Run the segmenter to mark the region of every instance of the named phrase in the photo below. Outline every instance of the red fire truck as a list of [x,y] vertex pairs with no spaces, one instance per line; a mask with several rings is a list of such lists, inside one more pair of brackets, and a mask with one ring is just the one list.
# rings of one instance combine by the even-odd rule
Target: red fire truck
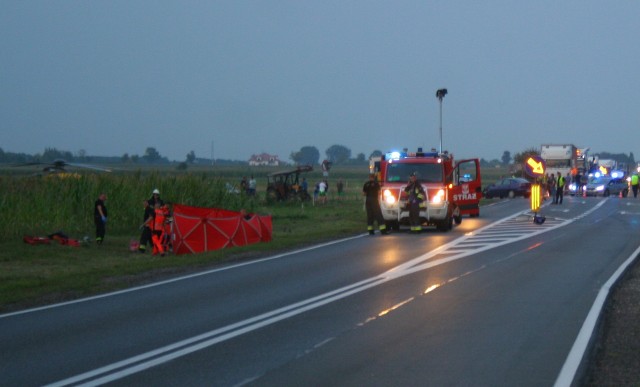
[[388,228],[399,229],[400,225],[409,224],[409,210],[407,204],[407,195],[404,190],[412,173],[416,173],[418,180],[424,188],[427,195],[425,202],[426,206],[422,207],[420,214],[423,225],[434,226],[441,231],[448,231],[452,229],[453,223],[460,224],[464,215],[479,216],[479,202],[482,196],[481,183],[480,163],[478,159],[467,159],[456,162],[450,153],[424,152],[419,147],[417,152],[390,152],[380,157],[370,159],[370,172],[377,175],[382,187],[380,202],[382,213]]

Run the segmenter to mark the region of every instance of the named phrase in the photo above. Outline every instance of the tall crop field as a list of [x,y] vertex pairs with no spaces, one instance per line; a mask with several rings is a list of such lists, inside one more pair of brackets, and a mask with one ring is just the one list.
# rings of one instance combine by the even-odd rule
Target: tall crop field
[[105,193],[108,198],[106,204],[108,212],[107,232],[117,234],[129,233],[141,224],[143,211],[142,201],[150,197],[151,189],[158,188],[163,193],[162,198],[167,202],[174,202],[193,206],[214,207],[222,207],[233,210],[245,209],[251,213],[254,209],[254,202],[245,195],[230,194],[226,189],[223,181],[205,174],[194,175],[186,174],[171,176],[154,173],[146,175],[134,174],[60,174],[37,177],[11,176],[0,176],[0,240],[14,239],[23,235],[47,235],[60,230],[72,237],[92,235],[95,227],[93,221],[93,211],[94,203],[100,193]]

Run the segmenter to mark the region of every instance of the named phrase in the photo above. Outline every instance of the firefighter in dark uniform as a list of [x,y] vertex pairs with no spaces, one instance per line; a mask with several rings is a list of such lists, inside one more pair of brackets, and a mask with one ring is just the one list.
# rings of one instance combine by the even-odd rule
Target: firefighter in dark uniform
[[102,244],[105,236],[106,231],[107,213],[107,209],[105,203],[107,199],[107,194],[101,193],[98,198],[95,202],[94,207],[94,222],[96,226],[96,240],[97,244]]
[[388,234],[379,203],[379,198],[381,187],[374,174],[369,174],[369,180],[363,185],[363,195],[366,197],[365,204],[367,215],[367,228],[370,235],[374,235],[374,221],[377,221],[379,229],[382,234]]
[[416,173],[412,173],[410,176],[410,181],[404,190],[408,195],[408,201],[411,232],[414,233],[418,233],[422,231],[422,228],[419,215],[422,206],[426,196],[425,191],[417,179]]
[[141,231],[142,231],[139,243],[139,253],[145,253],[148,244],[153,246],[152,237],[152,228],[154,224],[155,212],[154,208],[149,205],[149,200],[144,200],[143,203],[144,208],[143,223],[141,227]]

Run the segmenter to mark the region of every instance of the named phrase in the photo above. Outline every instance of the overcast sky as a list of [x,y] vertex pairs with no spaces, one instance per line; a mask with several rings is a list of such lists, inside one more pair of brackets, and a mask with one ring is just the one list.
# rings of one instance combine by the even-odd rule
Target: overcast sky
[[352,149],[352,156],[406,147],[439,148],[439,102],[434,93],[441,87],[449,90],[442,103],[443,148],[460,157],[500,158],[505,150],[514,154],[544,143],[570,143],[593,150],[640,155],[636,148],[640,145],[640,1],[602,1],[479,1],[348,1],[265,0],[261,1],[164,1],[154,0],[56,1],[0,0],[0,148],[11,152],[42,153],[46,147],[101,156],[142,155],[147,147],[155,147],[162,155],[181,162],[192,149],[198,157],[246,160],[253,154],[267,152],[289,162],[289,155],[304,146],[316,146],[324,158],[326,148],[338,143]]

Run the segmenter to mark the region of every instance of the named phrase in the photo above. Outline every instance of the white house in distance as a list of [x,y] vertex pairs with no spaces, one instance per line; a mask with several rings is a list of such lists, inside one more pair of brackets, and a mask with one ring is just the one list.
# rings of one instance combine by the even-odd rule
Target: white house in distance
[[249,160],[249,166],[278,166],[282,164],[277,155],[272,155],[265,153],[257,155],[253,154]]

